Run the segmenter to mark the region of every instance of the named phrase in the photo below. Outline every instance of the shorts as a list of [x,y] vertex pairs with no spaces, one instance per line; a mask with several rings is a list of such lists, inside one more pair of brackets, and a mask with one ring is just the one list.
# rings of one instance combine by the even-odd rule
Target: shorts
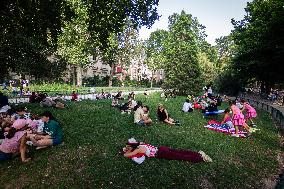
[[0,161],[2,161],[12,159],[12,157],[13,153],[5,153],[1,151],[0,152]]
[[136,122],[136,124],[141,125],[145,125],[145,124],[144,120],[140,120],[139,122]]
[[53,145],[57,145],[62,143],[62,139],[58,138],[53,138],[52,141]]
[[233,128],[234,126],[232,122],[233,121],[228,121],[224,124],[226,124],[226,126],[230,127],[228,128]]

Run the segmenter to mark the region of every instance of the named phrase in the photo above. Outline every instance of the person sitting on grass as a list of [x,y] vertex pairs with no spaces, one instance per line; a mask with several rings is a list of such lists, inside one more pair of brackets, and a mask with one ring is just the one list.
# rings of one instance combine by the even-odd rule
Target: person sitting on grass
[[246,110],[245,120],[246,118],[246,120],[250,120],[251,124],[251,126],[255,126],[254,127],[257,125],[253,122],[253,118],[256,118],[257,117],[257,113],[256,111],[246,100],[242,99],[241,101],[243,105],[243,107],[242,111],[245,110]]
[[232,122],[232,120],[230,114],[230,110],[228,107],[226,110],[225,108],[223,120],[222,119],[221,124],[227,124],[225,125],[229,128],[235,127],[234,126]]
[[119,108],[121,112],[121,114],[124,114],[128,112],[130,114],[131,113],[131,109],[135,107],[132,107],[132,99],[130,99],[126,102],[128,103],[125,103],[121,106]]
[[115,97],[116,98],[120,100],[124,100],[123,96],[122,95],[122,91],[119,91]]
[[148,92],[149,91],[145,90],[144,95],[147,99],[149,96]]
[[16,154],[20,153],[21,161],[24,163],[29,161],[32,159],[26,157],[26,148],[27,150],[26,141],[27,143],[26,135],[25,131],[21,130],[26,126],[26,120],[22,119],[17,119],[13,124],[11,128],[10,127],[7,133],[5,133],[5,138],[0,146],[0,161],[2,161],[12,159],[12,157]]
[[152,121],[149,117],[149,107],[147,106],[142,106],[142,102],[141,104],[140,100],[137,104],[136,109],[134,113],[134,123],[138,124],[139,125],[148,125],[152,123]]
[[239,127],[244,127],[250,135],[251,131],[252,132],[251,128],[247,125],[245,121],[244,116],[241,111],[236,105],[236,103],[234,100],[233,102],[229,102],[233,114],[232,119],[233,124],[235,128],[235,135],[233,136],[238,137],[239,137],[238,131],[239,129]]
[[29,103],[36,103],[37,102],[36,98],[37,100],[37,96],[35,92],[31,92],[33,93],[29,96]]
[[139,142],[134,139],[131,139],[133,140],[127,142],[127,144],[123,149],[123,153],[124,157],[130,158],[137,163],[140,164],[145,160],[145,157],[172,160],[177,160],[188,161],[193,163],[206,162],[212,162],[212,159],[202,151],[196,152],[188,150],[183,150],[173,149],[169,147],[164,146],[156,147],[150,144]]
[[67,107],[64,103],[57,101],[57,102],[53,100],[49,97],[44,98],[40,103],[40,106],[43,107],[54,107],[59,109],[63,109]]
[[53,116],[50,111],[45,111],[45,112],[41,114],[41,118],[44,123],[43,132],[45,134],[39,135],[37,134],[30,136],[30,139],[35,147],[36,145],[38,150],[39,149],[45,148],[49,146],[54,146],[62,143],[63,139],[63,132],[61,127],[54,117]]
[[26,107],[17,107],[16,110],[16,114],[13,115],[11,119],[13,121],[17,120],[18,119],[29,119],[31,118],[31,114],[28,112]]
[[78,99],[78,95],[74,90],[71,95],[71,101],[77,101]]
[[170,125],[180,125],[179,121],[175,121],[175,120],[171,118],[164,106],[163,104],[159,104],[157,112],[158,119],[161,121]]
[[118,99],[114,98],[113,97],[111,106],[114,107],[118,107],[119,103]]
[[193,110],[192,105],[189,100],[190,99],[186,99],[186,100],[183,105],[182,111],[185,112],[192,112]]
[[129,92],[128,99],[133,99],[134,101],[135,97],[135,93],[133,92],[131,92],[130,94]]

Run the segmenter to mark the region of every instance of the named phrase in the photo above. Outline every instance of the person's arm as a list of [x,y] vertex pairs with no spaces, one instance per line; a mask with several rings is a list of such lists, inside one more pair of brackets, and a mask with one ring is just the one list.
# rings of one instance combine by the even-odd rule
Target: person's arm
[[31,160],[31,158],[26,158],[26,133],[20,140],[20,151],[21,159],[23,163],[27,162]]
[[166,109],[164,109],[164,111],[166,115],[166,119],[169,119],[169,117]]
[[221,124],[223,124],[227,121],[224,120],[226,120],[228,116],[229,115],[225,114],[223,120],[222,119]]
[[129,150],[125,152],[124,157],[130,157],[135,155],[139,153],[143,153],[141,148],[138,148],[133,151]]

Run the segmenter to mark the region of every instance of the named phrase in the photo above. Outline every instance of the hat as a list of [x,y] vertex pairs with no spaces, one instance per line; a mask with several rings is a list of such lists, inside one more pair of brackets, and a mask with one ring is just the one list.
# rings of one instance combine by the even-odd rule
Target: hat
[[25,127],[26,123],[27,124],[25,119],[18,119],[13,123],[12,127],[18,130],[23,129],[21,128]]
[[129,139],[128,140],[128,144],[130,144],[137,143],[136,139],[132,138],[131,138]]

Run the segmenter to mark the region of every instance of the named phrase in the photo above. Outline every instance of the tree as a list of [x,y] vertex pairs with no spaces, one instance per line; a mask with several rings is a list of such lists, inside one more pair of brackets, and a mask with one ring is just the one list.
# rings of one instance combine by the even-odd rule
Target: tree
[[264,1],[260,0],[254,0],[253,2],[249,3],[246,8],[247,14],[243,20],[239,21],[231,20],[235,28],[232,34],[232,36],[236,45],[236,53],[233,59],[232,66],[234,70],[242,80],[242,85],[245,85],[254,79],[261,81],[263,85],[262,89],[266,90],[262,92],[268,93],[270,89],[274,84],[283,82],[283,74],[284,70],[282,64],[284,56],[284,37],[282,34],[284,31],[284,8],[282,0],[268,0]]
[[165,49],[168,36],[168,32],[165,30],[157,30],[153,32],[150,35],[149,39],[145,42],[146,47],[146,63],[152,71],[151,86],[152,88],[153,82],[153,76],[159,68],[160,69],[161,69],[166,60],[165,53]]
[[82,75],[81,70],[83,65],[89,63],[89,58],[92,54],[92,50],[94,49],[94,44],[92,44],[92,40],[90,34],[88,30],[88,22],[89,18],[88,11],[88,7],[83,1],[79,0],[67,0],[68,5],[71,7],[75,14],[73,18],[64,22],[62,32],[58,39],[58,53],[64,58],[65,58],[71,67],[72,71],[73,81],[73,85],[77,84],[77,86],[82,86]]
[[50,62],[46,59],[49,54],[55,51],[56,47],[57,37],[61,30],[61,23],[63,20],[62,14],[64,13],[68,19],[72,13],[63,0],[51,1],[31,1],[33,0],[21,1],[10,0],[6,1],[1,1],[0,5],[1,9],[0,14],[0,23],[1,21],[0,30],[1,34],[0,39],[0,58],[1,70],[0,79],[8,75],[10,71],[20,74],[29,74],[38,77],[48,75],[48,71],[43,69],[45,64],[50,64]]
[[168,39],[166,43],[166,51],[165,49],[166,62],[164,66],[165,72],[166,70],[166,75],[164,83],[165,87],[177,89],[184,94],[194,94],[200,91],[201,87],[203,84],[200,67],[198,60],[199,45],[201,41],[205,39],[204,32],[204,27],[200,25],[197,19],[192,17],[193,16],[182,11],[181,14],[176,14],[176,13],[169,17],[169,35]]

